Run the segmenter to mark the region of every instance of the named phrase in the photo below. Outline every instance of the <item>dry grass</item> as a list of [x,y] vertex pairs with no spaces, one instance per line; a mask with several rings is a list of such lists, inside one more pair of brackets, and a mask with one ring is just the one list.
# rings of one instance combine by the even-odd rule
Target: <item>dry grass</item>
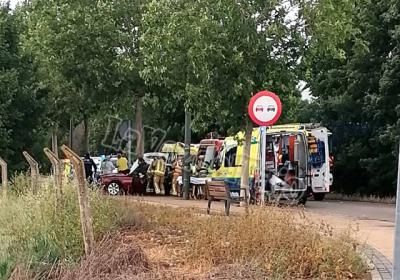
[[92,255],[77,263],[83,252],[75,189],[66,189],[63,203],[55,210],[53,192],[45,190],[36,196],[25,194],[0,201],[0,222],[8,226],[0,229],[0,273],[2,264],[6,265],[3,269],[3,276],[9,276],[12,269],[11,279],[17,280],[40,279],[56,279],[63,280],[76,279],[95,280],[128,279],[132,280],[191,279],[197,280],[210,279],[364,279],[366,267],[355,249],[357,245],[351,238],[349,232],[339,235],[333,234],[329,226],[322,224],[315,224],[296,212],[289,209],[271,207],[251,209],[249,216],[241,215],[228,217],[216,215],[209,216],[192,209],[163,207],[129,199],[113,200],[91,192],[91,203],[96,239],[101,240]]
[[396,202],[396,198],[395,196],[387,197],[381,197],[373,195],[368,196],[357,194],[347,195],[339,193],[330,193],[326,195],[326,199],[335,200],[349,201],[364,202],[380,203],[389,204],[395,204]]
[[[207,216],[190,209],[176,209],[131,202],[125,206],[129,214],[130,231],[124,232],[125,240],[131,240],[129,244],[139,244],[146,254],[149,264],[148,269],[137,273],[128,269],[122,274],[120,269],[116,273],[106,274],[111,278],[85,278],[88,279],[268,279],[363,279],[367,268],[355,249],[357,245],[349,236],[349,232],[335,236],[328,226],[313,223],[289,210],[270,207],[263,209],[254,209],[249,216]],[[87,267],[83,266],[83,272],[88,272]]]
[[[38,194],[34,195],[29,191],[23,189],[30,184],[26,177],[18,176],[14,182],[13,188],[6,199],[0,195],[0,279],[8,279],[12,273],[12,279],[24,279],[24,274],[26,279],[32,279],[32,273],[39,277],[48,273],[57,262],[74,263],[79,261],[83,253],[83,245],[76,189],[72,185],[65,186],[62,200],[56,205],[54,189],[51,185],[41,185]],[[94,232],[97,240],[101,240],[105,234],[120,227],[121,208],[118,203],[96,192],[90,192],[90,202],[92,210]]]
[[80,280],[93,279],[91,280],[115,279],[123,274],[136,275],[149,270],[149,262],[142,248],[121,234],[117,235],[113,234],[106,237],[87,258],[83,260],[79,266],[73,269],[63,272],[62,270],[58,272],[60,280]]

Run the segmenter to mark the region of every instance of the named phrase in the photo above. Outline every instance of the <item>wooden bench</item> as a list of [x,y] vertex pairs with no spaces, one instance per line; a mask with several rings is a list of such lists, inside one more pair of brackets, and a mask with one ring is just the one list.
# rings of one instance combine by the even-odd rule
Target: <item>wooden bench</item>
[[[224,200],[225,202],[225,213],[228,217],[229,216],[230,210],[230,206],[232,202],[240,202],[240,195],[236,198],[237,197],[232,197],[229,186],[223,181],[209,181],[207,184],[207,193],[208,201],[207,214],[210,214],[210,210],[212,201],[217,200]],[[241,190],[245,190],[245,201],[247,201],[247,192],[246,188],[240,188],[239,193]]]

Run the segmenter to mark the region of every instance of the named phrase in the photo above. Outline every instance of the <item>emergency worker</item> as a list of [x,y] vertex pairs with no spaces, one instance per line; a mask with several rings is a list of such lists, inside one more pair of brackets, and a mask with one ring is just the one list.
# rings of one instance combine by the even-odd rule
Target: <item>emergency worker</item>
[[176,196],[180,194],[180,187],[178,184],[177,180],[179,176],[182,176],[182,171],[183,165],[182,156],[178,156],[178,157],[174,163],[173,165],[173,169],[172,188],[172,195],[174,195]]
[[166,165],[164,157],[160,156],[155,160],[153,161],[152,165],[152,169],[154,186],[156,194],[160,194],[165,195],[164,182],[165,177]]

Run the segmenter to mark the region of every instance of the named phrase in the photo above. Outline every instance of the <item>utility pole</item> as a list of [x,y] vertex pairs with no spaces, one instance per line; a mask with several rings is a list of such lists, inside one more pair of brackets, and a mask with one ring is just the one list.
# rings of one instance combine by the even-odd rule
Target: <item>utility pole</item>
[[183,186],[184,194],[183,196],[185,200],[189,200],[190,184],[190,155],[191,133],[191,115],[190,111],[186,107],[185,112],[185,139],[184,160],[183,181]]
[[394,251],[394,255],[393,272],[392,279],[400,279],[400,146],[399,144],[399,148],[398,169],[397,183],[396,204],[396,208],[395,229],[395,238]]
[[128,160],[129,166],[131,165],[132,161],[132,125],[131,120],[128,120],[128,145],[127,143],[128,149]]

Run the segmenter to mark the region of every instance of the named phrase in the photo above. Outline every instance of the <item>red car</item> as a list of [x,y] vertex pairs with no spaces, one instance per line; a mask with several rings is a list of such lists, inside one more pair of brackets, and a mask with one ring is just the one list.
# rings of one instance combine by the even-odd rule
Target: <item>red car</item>
[[[148,181],[147,174],[140,176],[134,172],[134,171],[138,165],[137,159],[131,168],[130,174],[127,175],[119,173],[105,174],[100,176],[100,182],[104,189],[106,193],[113,196],[121,194],[145,194]],[[150,165],[155,158],[159,156],[162,156],[166,158],[166,154],[162,153],[146,153],[143,157],[146,163]]]
[[131,174],[127,175],[119,173],[115,174],[110,174],[102,175],[100,181],[103,186],[106,193],[113,196],[121,194],[130,194],[139,193],[144,194],[146,191],[147,179],[145,175],[142,179],[138,176]]

